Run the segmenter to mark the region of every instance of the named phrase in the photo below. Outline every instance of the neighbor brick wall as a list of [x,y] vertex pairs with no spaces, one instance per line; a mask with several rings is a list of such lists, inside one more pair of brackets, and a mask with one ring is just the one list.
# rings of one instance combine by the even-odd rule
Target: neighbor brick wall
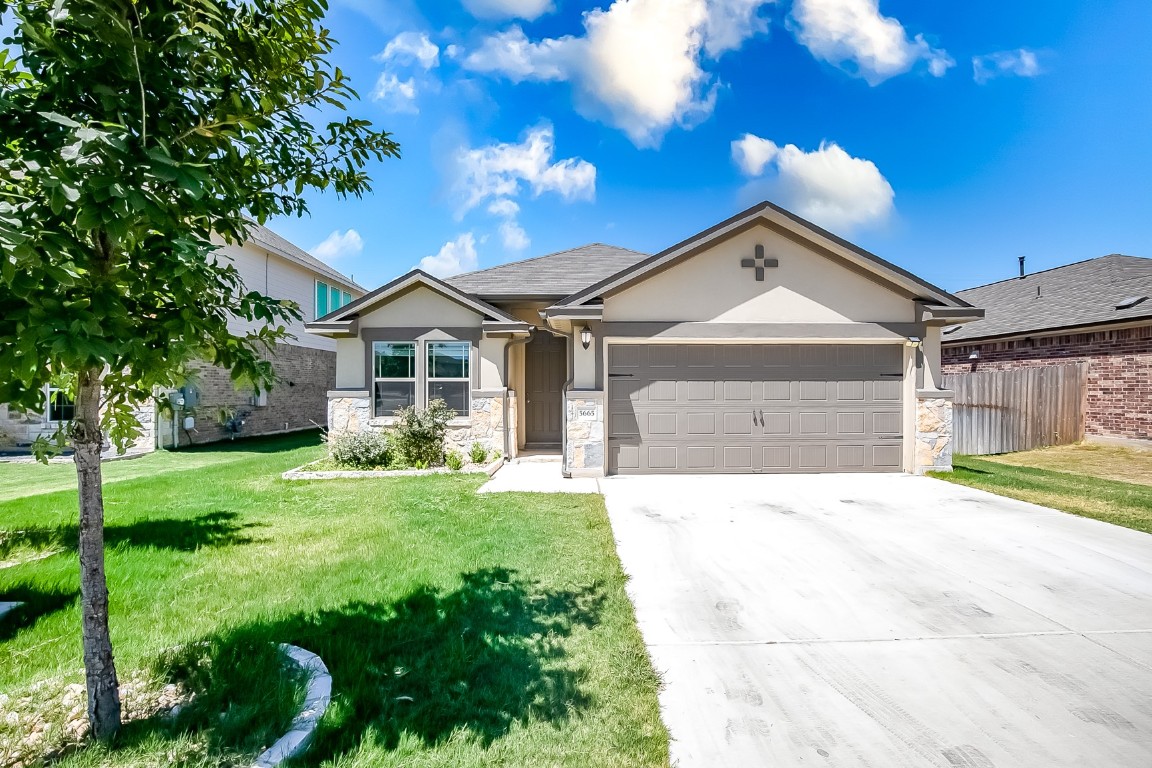
[[[1152,440],[1152,325],[1142,327],[1008,341],[945,346],[942,351],[943,373],[951,374],[1077,363],[1088,363],[1086,433],[1092,435]],[[973,351],[979,351],[980,360],[972,361],[968,358]]]
[[[268,394],[266,407],[251,405],[251,391],[237,391],[227,371],[204,363],[196,365],[195,384],[200,392],[199,405],[195,408],[196,428],[190,434],[180,430],[181,444],[210,442],[230,438],[229,434],[219,422],[217,414],[219,407],[225,405],[248,412],[240,437],[289,431],[327,425],[327,392],[335,385],[335,352],[279,343],[269,358],[279,380]],[[164,423],[161,437],[167,437],[165,445],[170,444],[170,426]]]

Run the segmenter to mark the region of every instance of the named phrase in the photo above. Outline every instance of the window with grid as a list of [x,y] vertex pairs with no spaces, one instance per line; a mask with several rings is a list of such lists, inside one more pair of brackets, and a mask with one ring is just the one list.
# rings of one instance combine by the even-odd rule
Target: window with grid
[[470,342],[427,342],[427,397],[429,402],[435,399],[441,399],[460,416],[469,415],[470,397]]
[[66,422],[74,419],[74,402],[64,390],[53,387],[46,387],[46,414],[49,422]]
[[393,415],[395,411],[415,404],[416,384],[416,342],[373,342],[373,374],[374,415],[378,417]]

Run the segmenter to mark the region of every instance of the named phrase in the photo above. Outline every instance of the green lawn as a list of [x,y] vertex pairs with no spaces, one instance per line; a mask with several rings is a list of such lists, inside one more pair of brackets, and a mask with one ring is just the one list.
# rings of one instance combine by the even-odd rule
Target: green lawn
[[[603,503],[599,496],[525,494],[475,495],[482,478],[463,476],[303,482],[282,482],[278,473],[322,455],[316,435],[297,435],[108,464],[108,472],[120,478],[105,487],[113,636],[122,677],[134,669],[190,681],[203,695],[174,725],[148,722],[129,728],[115,751],[87,748],[64,759],[66,766],[240,765],[278,736],[299,695],[294,681],[276,681],[269,643],[292,642],[320,654],[334,675],[334,700],[306,766],[666,766],[669,740],[658,716],[657,680],[636,628]],[[57,467],[0,465],[0,530],[6,531],[9,551],[65,550],[48,558],[0,569],[0,600],[25,600],[31,608],[0,621],[0,690],[18,696],[46,678],[80,682],[74,491],[41,492],[71,480]],[[177,645],[196,649],[190,664],[174,666],[165,650]]]
[[[1029,502],[1135,529],[1152,534],[1152,486],[1144,483],[1132,483],[1095,476],[1090,461],[1072,462],[1063,451],[1061,457],[1061,471],[1025,465],[1030,461],[1027,453],[1008,454],[1003,457],[955,456],[953,473],[932,473],[934,477]],[[1034,463],[1046,463],[1051,459],[1045,454],[1034,457]],[[1112,464],[1106,471],[1114,475],[1125,470]]]

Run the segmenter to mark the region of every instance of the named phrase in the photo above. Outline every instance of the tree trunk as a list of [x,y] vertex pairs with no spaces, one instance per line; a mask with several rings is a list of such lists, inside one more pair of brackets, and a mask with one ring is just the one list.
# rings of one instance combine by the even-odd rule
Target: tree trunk
[[115,736],[121,726],[121,706],[109,628],[108,597],[104,558],[104,507],[102,493],[101,453],[103,437],[100,425],[100,402],[102,390],[102,370],[94,369],[79,373],[72,434],[79,493],[79,557],[81,573],[82,640],[88,699],[88,716],[92,734],[98,740],[107,741]]

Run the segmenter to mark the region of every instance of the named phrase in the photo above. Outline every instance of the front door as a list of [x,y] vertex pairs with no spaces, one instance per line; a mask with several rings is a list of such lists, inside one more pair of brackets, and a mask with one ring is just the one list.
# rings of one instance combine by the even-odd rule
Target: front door
[[533,338],[526,346],[525,392],[526,396],[525,410],[526,414],[525,437],[527,444],[560,444],[563,414],[563,390],[567,369],[566,340],[539,329]]

